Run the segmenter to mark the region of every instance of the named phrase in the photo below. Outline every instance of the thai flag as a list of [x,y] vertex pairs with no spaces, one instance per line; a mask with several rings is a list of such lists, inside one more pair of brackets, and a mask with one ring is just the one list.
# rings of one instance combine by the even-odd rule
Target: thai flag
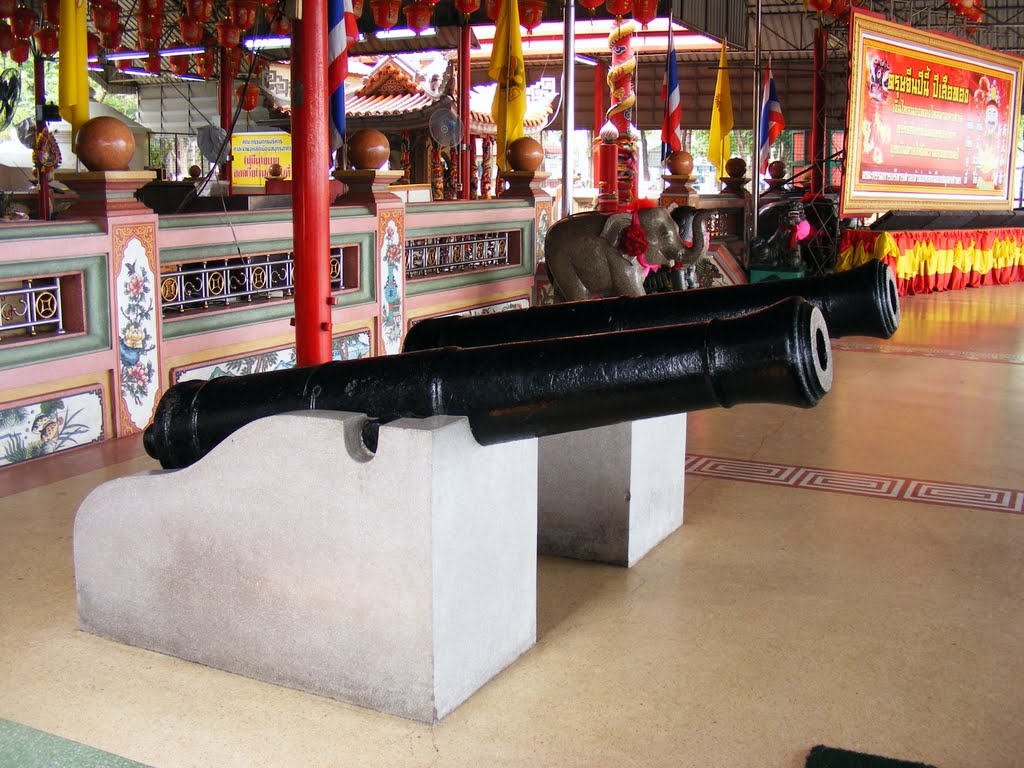
[[663,78],[662,97],[664,104],[664,112],[661,137],[662,143],[661,157],[663,162],[671,153],[682,150],[681,115],[681,99],[679,86],[676,53],[674,46],[670,19],[669,40],[669,48],[665,73]]
[[344,83],[348,73],[348,51],[356,42],[358,35],[357,21],[353,11],[352,0],[328,0],[328,81],[330,124],[330,138],[332,151],[340,147],[344,140],[345,130],[345,104]]
[[765,71],[760,124],[759,172],[763,177],[769,162],[769,151],[771,143],[780,135],[785,126],[785,123],[771,70],[771,61],[769,57]]

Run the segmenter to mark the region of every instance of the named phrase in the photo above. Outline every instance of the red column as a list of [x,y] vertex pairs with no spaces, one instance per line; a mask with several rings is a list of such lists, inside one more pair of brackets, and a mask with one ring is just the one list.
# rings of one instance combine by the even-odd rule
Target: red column
[[[50,192],[49,186],[50,180],[50,172],[39,171],[38,178],[37,215],[39,219],[45,221],[49,220],[51,215]],[[39,107],[46,104],[45,75],[43,57],[35,53],[34,60],[35,105]],[[41,132],[47,128],[44,120],[37,120],[36,125],[37,132]]]
[[469,200],[471,187],[474,178],[471,172],[471,154],[469,150],[471,138],[470,133],[470,116],[469,99],[471,83],[470,56],[471,34],[471,26],[465,22],[461,27],[461,34],[458,55],[459,89],[459,116],[462,128],[461,145],[459,155],[459,172],[460,188],[457,195],[459,200]]
[[[229,66],[229,49],[221,47],[220,52],[220,73],[218,97],[218,107],[220,115],[220,126],[230,134],[232,127],[233,106],[232,95],[233,78],[228,76]],[[231,166],[230,157],[230,147],[228,147],[226,155],[228,159],[221,167],[221,180],[227,182],[229,194],[230,192]]]
[[[594,91],[593,102],[593,138],[596,146],[599,141],[600,130],[605,121],[604,91],[607,74],[607,66],[600,59],[594,69],[593,87]],[[601,176],[599,152],[595,151],[592,157],[593,168],[592,172],[593,186],[598,189]]]
[[824,161],[826,156],[825,95],[825,75],[827,64],[827,30],[819,26],[815,31],[813,47],[813,65],[814,73],[812,87],[812,118],[811,147],[813,162],[811,184],[811,192],[818,195],[824,191]]
[[307,366],[329,362],[331,358],[331,305],[329,265],[329,152],[327,86],[327,36],[326,5],[324,0],[306,0],[302,5],[302,19],[296,21],[294,34],[300,42],[292,45],[293,119],[293,220],[296,348],[298,366]]

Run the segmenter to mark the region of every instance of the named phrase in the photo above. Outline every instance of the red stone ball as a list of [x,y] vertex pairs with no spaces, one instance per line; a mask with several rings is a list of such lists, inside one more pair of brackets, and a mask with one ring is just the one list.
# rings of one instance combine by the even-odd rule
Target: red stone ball
[[362,129],[353,133],[349,139],[347,148],[349,165],[358,170],[379,170],[390,158],[390,145],[388,139],[382,132],[372,129]]
[[86,121],[80,128],[76,138],[76,151],[79,159],[89,171],[125,171],[134,153],[135,147],[135,139],[130,129],[121,121],[109,116],[99,116]]
[[509,164],[514,171],[534,172],[543,165],[544,157],[544,151],[542,145],[535,139],[523,136],[510,143],[507,149],[507,157]]

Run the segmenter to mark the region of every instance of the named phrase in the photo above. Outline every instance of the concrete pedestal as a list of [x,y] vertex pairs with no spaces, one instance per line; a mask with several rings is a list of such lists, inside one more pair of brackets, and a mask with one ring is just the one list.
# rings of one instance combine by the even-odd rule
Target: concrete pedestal
[[539,439],[538,547],[540,554],[569,557],[630,567],[683,523],[683,505],[686,429],[686,414],[678,414],[547,437]]
[[81,628],[102,636],[237,673],[426,722],[440,720],[536,641],[536,503],[537,442],[531,439],[482,448],[473,440],[466,419],[450,417],[398,421],[381,428],[377,453],[371,457],[359,440],[362,415],[315,412],[270,417],[245,426],[197,464],[184,470],[136,475],[100,485],[81,505],[74,526],[74,561]]

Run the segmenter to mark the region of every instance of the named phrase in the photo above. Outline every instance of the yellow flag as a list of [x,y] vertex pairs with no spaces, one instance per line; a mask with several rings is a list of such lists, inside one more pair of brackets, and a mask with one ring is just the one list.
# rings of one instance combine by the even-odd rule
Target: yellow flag
[[72,149],[76,147],[78,129],[89,119],[89,83],[87,67],[87,57],[86,0],[60,0],[60,28],[58,72],[59,78],[59,112],[62,118],[72,125]]
[[491,114],[497,128],[496,158],[499,170],[503,172],[509,170],[506,157],[507,145],[525,135],[524,120],[526,109],[526,81],[517,0],[503,0],[497,21],[488,73],[497,83]]
[[725,163],[730,157],[730,133],[733,128],[733,116],[729,78],[726,55],[726,44],[723,40],[722,45],[710,127],[708,159],[717,169],[719,176],[725,176]]

